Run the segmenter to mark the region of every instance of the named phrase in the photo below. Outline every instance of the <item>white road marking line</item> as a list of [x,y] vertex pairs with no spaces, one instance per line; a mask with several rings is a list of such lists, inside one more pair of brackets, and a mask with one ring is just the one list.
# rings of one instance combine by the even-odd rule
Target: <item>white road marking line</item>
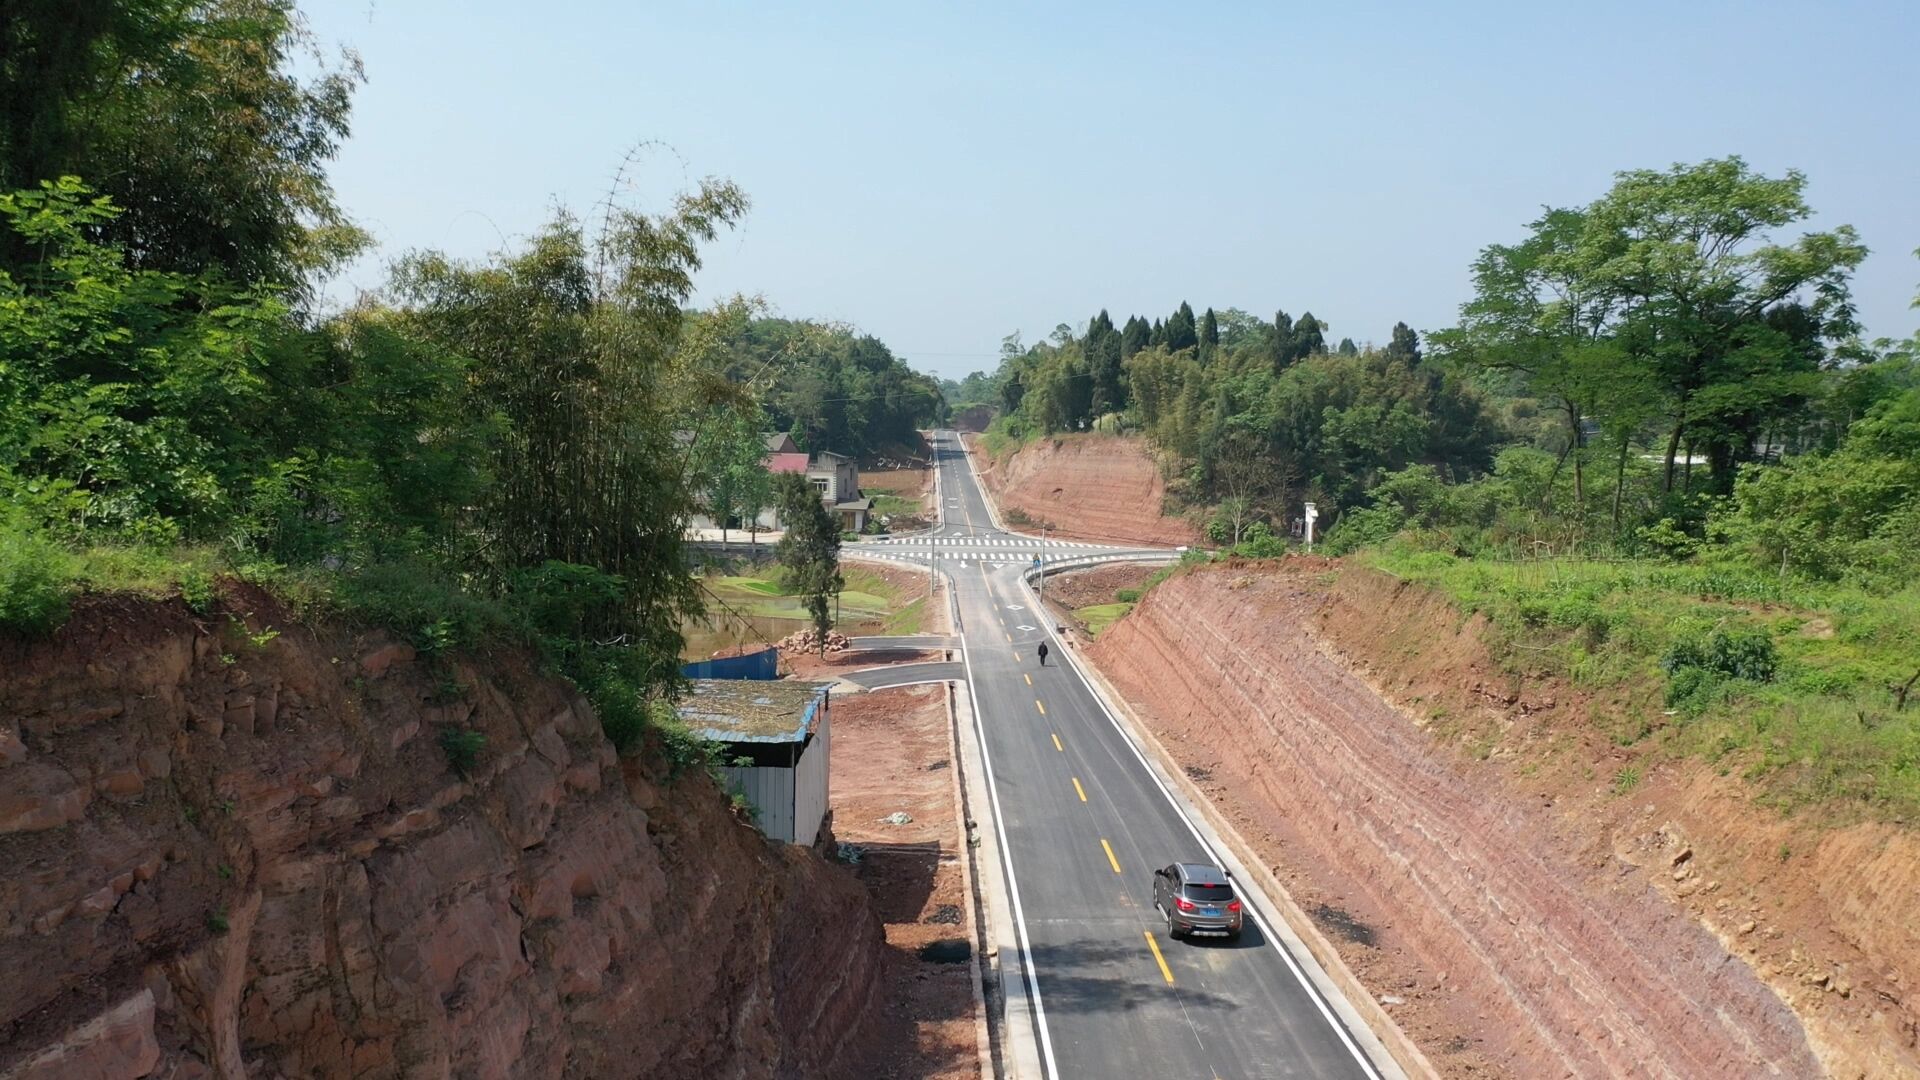
[[975,686],[970,657],[963,634],[961,648],[985,778],[994,812],[994,824],[1012,903],[1023,975],[1029,987],[1045,1070],[1048,1075],[1059,1076],[1045,1016],[1038,973],[1035,967],[1011,852],[1004,826],[1005,815],[1001,806],[985,733],[980,728],[981,699]]

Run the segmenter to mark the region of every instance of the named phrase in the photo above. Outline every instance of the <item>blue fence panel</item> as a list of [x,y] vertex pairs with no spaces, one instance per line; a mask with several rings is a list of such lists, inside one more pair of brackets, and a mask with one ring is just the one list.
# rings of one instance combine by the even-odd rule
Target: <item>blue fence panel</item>
[[734,657],[711,659],[683,665],[682,674],[689,678],[763,680],[778,679],[778,650],[772,646],[757,652]]

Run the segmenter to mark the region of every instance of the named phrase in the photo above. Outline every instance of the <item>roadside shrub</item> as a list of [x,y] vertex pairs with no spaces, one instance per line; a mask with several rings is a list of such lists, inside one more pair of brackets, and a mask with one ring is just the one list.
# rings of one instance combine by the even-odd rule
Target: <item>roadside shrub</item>
[[1772,637],[1761,627],[1737,626],[1715,631],[1704,644],[1693,638],[1675,641],[1662,659],[1662,667],[1670,674],[1688,668],[1701,669],[1731,678],[1763,683],[1772,681],[1778,669],[1778,656]]
[[217,585],[214,576],[208,571],[198,568],[189,568],[180,575],[179,588],[183,600],[195,614],[204,615],[208,614],[217,595]]
[[486,743],[486,738],[483,733],[469,729],[449,728],[441,733],[439,740],[440,745],[454,771],[464,778],[470,776]]
[[1116,592],[1116,601],[1123,603],[1135,603],[1140,599],[1141,593],[1141,589],[1130,588],[1125,589],[1121,589]]
[[0,523],[0,626],[29,634],[44,634],[56,628],[66,618],[72,585],[72,559],[65,551],[32,532]]
[[1407,515],[1397,504],[1388,503],[1380,505],[1353,509],[1345,512],[1336,525],[1328,534],[1323,545],[1324,553],[1330,556],[1345,555],[1359,548],[1378,545],[1392,537],[1407,525]]
[[1763,627],[1737,626],[1716,630],[1704,643],[1697,638],[1681,638],[1672,644],[1660,661],[1669,678],[1665,697],[1668,706],[1694,717],[1733,694],[1732,682],[1771,683],[1780,665],[1773,639]]
[[1248,558],[1277,558],[1286,554],[1287,548],[1286,542],[1274,536],[1270,532],[1266,535],[1245,540],[1233,548],[1233,554]]
[[1729,690],[1726,679],[1720,673],[1697,667],[1685,667],[1670,672],[1665,695],[1665,704],[1689,717],[1695,717],[1726,698]]
[[1644,548],[1663,558],[1676,561],[1688,559],[1699,551],[1700,541],[1688,533],[1670,517],[1664,517],[1654,524],[1639,528],[1634,536]]

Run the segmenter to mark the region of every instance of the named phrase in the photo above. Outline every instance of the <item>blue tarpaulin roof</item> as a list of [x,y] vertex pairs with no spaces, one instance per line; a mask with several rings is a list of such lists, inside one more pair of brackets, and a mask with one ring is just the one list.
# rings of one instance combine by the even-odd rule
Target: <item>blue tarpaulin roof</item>
[[676,705],[679,717],[699,737],[715,742],[796,743],[805,742],[819,704],[826,696],[829,684],[823,682],[699,679],[691,681],[691,692]]

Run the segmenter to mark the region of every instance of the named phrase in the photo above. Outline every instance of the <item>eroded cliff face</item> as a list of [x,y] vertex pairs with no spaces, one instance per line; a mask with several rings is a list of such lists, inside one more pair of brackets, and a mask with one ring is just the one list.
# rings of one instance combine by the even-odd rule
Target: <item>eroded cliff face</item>
[[996,461],[980,454],[976,462],[983,480],[1005,512],[1013,509],[1054,527],[1056,537],[1169,546],[1198,542],[1198,532],[1189,522],[1162,514],[1166,486],[1146,440],[1135,437],[1082,434],[1041,438]]
[[[104,1077],[817,1076],[837,1073],[878,981],[882,933],[857,882],[810,851],[770,847],[700,774],[669,781],[657,760],[617,758],[585,702],[512,655],[431,664],[389,640],[298,627],[264,595],[233,596],[206,618],[173,604],[93,599],[48,643],[0,639],[0,1021],[0,1078]],[[455,774],[438,738],[448,728],[473,728],[488,740],[469,778]],[[263,645],[248,636],[270,625],[283,632]]]

